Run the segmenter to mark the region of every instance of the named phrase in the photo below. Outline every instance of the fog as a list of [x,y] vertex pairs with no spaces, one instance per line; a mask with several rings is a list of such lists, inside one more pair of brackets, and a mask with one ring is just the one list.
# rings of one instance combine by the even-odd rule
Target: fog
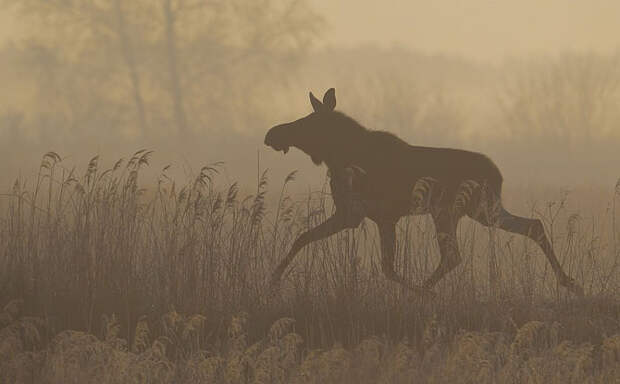
[[499,165],[508,186],[549,186],[568,188],[590,185],[612,188],[620,174],[619,45],[620,27],[615,16],[620,14],[620,3],[609,1],[583,2],[548,1],[542,2],[450,1],[431,2],[394,0],[382,2],[305,0],[224,1],[202,2],[164,0],[160,2],[104,0],[84,3],[55,0],[2,0],[0,23],[0,150],[2,154],[0,185],[5,189],[18,177],[27,179],[35,176],[43,153],[57,151],[68,169],[84,170],[89,159],[98,154],[104,166],[145,147],[154,150],[150,173],[157,174],[163,165],[172,164],[171,172],[180,177],[191,176],[205,164],[223,161],[222,183],[237,181],[251,190],[262,170],[269,168],[270,181],[278,186],[289,171],[299,169],[295,188],[301,191],[322,185],[326,169],[313,166],[307,157],[295,149],[285,156],[262,145],[264,134],[271,126],[309,114],[308,90],[321,95],[329,86],[337,89],[338,108],[369,128],[391,131],[413,144],[469,149],[486,153]]
[[566,50],[609,52],[618,47],[620,27],[617,22],[617,16],[620,12],[620,4],[612,0],[580,1],[547,0],[542,2],[533,0],[515,1],[474,0],[464,1],[458,0],[424,1],[388,0],[380,2],[347,0],[338,1],[314,0],[317,8],[323,9],[331,27],[325,40],[337,44],[354,45],[366,42],[381,44],[398,44],[428,53],[458,54],[471,59],[498,62],[509,56],[520,56],[532,54],[556,54]]

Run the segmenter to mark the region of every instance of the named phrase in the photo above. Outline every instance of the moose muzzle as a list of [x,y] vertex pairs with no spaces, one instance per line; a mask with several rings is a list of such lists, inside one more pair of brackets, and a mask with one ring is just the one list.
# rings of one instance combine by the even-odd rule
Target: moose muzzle
[[284,123],[283,125],[279,125],[272,128],[268,131],[265,137],[264,143],[268,146],[272,147],[275,151],[281,151],[286,154],[289,150],[290,144],[286,138],[286,128]]

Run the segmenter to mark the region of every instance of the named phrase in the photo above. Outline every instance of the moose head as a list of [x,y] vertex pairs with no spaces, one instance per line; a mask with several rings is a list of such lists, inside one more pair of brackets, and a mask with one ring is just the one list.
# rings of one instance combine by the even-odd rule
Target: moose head
[[281,124],[270,129],[265,136],[265,144],[277,151],[288,152],[291,147],[296,147],[310,156],[313,162],[317,165],[328,160],[332,154],[333,143],[338,140],[339,134],[346,125],[347,120],[353,120],[340,113],[335,111],[336,102],[335,89],[331,87],[324,95],[322,103],[310,91],[309,95],[310,101],[314,111],[306,116],[292,122]]

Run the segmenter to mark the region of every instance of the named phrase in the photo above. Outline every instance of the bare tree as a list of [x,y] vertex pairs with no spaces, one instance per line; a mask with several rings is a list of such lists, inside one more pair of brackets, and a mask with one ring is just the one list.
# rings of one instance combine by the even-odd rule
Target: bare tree
[[[104,63],[112,66],[117,62],[121,64],[123,68],[106,68],[109,73],[117,71],[120,76],[129,80],[138,126],[142,135],[147,134],[147,114],[142,93],[140,65],[136,56],[136,40],[141,38],[136,32],[142,29],[138,26],[134,26],[139,20],[137,8],[124,6],[123,0],[111,0],[92,2],[74,2],[59,0],[26,0],[22,1],[4,0],[5,3],[16,5],[20,16],[37,22],[41,27],[30,30],[37,39],[49,42],[53,49],[62,52],[72,51],[72,55],[79,57],[80,53],[75,50],[84,49],[90,50],[98,46],[96,53],[105,58]],[[118,47],[117,53],[105,49],[108,47]],[[91,63],[85,62],[84,68],[92,67]],[[104,52],[98,50],[104,48]]]
[[[111,128],[130,136],[139,131],[140,139],[168,137],[171,125],[179,136],[185,136],[201,127],[244,126],[253,121],[263,107],[261,93],[285,83],[300,63],[299,59],[317,35],[322,24],[320,17],[309,8],[306,0],[265,0],[255,4],[239,0],[160,0],[156,2],[144,0],[127,1],[121,0],[77,1],[57,0],[0,0],[2,4],[14,5],[21,20],[38,25],[27,29],[31,42],[57,57],[58,69],[65,77],[55,81],[57,95],[47,92],[42,98],[54,103],[65,104],[62,108],[49,108],[52,114],[72,121],[68,125],[102,135]],[[46,81],[45,76],[29,77],[29,81]],[[46,88],[32,84],[39,92]]]
[[173,6],[171,0],[162,0],[162,9],[164,18],[165,30],[165,43],[168,69],[169,92],[172,99],[174,115],[177,128],[179,134],[187,134],[187,120],[184,108],[183,96],[183,92],[181,87],[179,71],[176,29],[177,13],[180,9]]
[[620,82],[620,55],[607,56],[567,54],[556,58],[549,58],[513,65],[512,75],[505,82],[499,97],[499,104],[505,119],[512,133],[511,138],[518,141],[520,137],[531,141],[533,136],[544,142],[562,143],[568,146],[575,144],[581,146],[589,143],[596,137],[602,137],[610,131],[611,118],[615,112]]
[[128,30],[126,18],[122,0],[114,0],[114,10],[116,15],[117,25],[116,31],[118,35],[122,50],[122,56],[127,67],[133,90],[133,96],[138,118],[140,129],[143,135],[147,133],[147,123],[146,112],[142,95],[140,74],[137,65],[134,49]]

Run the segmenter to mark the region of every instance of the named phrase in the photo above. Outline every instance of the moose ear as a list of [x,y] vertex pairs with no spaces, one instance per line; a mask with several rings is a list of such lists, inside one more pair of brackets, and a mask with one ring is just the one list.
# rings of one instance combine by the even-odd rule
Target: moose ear
[[332,111],[335,109],[336,104],[335,89],[331,88],[326,91],[326,92],[323,98],[323,104],[327,111]]
[[310,91],[309,95],[310,101],[315,112],[318,112],[322,110],[323,109],[323,105]]

